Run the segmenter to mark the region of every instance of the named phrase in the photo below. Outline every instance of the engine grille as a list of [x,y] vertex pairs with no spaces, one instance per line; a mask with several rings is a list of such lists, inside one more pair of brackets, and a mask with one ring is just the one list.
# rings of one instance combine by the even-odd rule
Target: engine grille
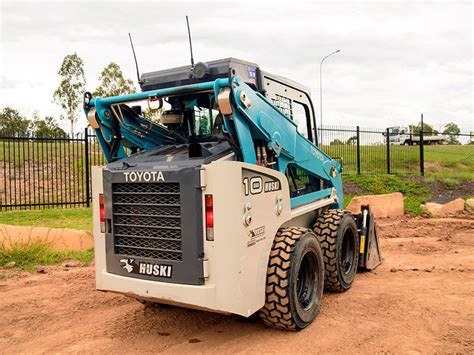
[[161,260],[182,261],[181,217],[180,206],[180,188],[179,183],[116,183],[112,185],[113,205],[113,225],[115,253],[128,256],[152,258]]

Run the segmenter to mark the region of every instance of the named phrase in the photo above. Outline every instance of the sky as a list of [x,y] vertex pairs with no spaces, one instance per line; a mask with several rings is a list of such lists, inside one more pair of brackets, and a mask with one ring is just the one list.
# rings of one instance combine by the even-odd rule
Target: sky
[[[29,2],[0,0],[0,108],[11,106],[30,118],[36,110],[42,116],[61,117],[61,110],[52,100],[52,95],[60,80],[57,74],[64,56],[76,52],[84,61],[88,91],[93,91],[98,85],[98,77],[103,68],[112,61],[120,65],[126,77],[136,81],[135,67],[127,33],[132,33],[141,73],[190,64],[185,15],[190,16],[195,61],[204,61],[233,57],[257,63],[263,70],[286,77],[310,87],[318,121],[320,104],[319,66],[322,57],[336,50],[341,51],[326,60],[323,66],[323,124],[330,125],[381,128],[400,125],[416,124],[423,112],[425,121],[439,129],[448,122],[456,122],[463,132],[474,131],[473,36],[473,1],[268,1],[219,1],[213,2],[181,1],[33,1]],[[86,126],[86,118],[81,116],[76,131]],[[69,125],[64,120],[61,124],[67,132]]]

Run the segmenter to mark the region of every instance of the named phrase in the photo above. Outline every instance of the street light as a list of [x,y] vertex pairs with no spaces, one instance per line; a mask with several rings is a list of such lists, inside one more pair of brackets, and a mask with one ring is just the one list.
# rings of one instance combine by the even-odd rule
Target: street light
[[327,58],[341,51],[339,50],[337,50],[327,55],[321,60],[320,65],[320,146],[322,146],[322,123],[323,119],[322,99],[322,65],[326,58]]

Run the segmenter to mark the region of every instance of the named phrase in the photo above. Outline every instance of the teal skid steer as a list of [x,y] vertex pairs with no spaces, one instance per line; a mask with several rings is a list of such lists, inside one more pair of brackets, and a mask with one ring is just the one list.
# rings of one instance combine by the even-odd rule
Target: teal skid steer
[[350,288],[358,270],[372,270],[382,262],[375,222],[369,207],[363,207],[360,216],[343,210],[343,189],[340,163],[319,149],[314,110],[308,88],[285,78],[265,72],[256,64],[230,58],[143,74],[139,79],[142,92],[114,97],[93,97],[89,92],[84,95],[84,111],[107,160],[106,166],[93,168],[94,231],[97,289],[124,294],[147,304],[167,304],[249,317],[257,312],[266,324],[279,329],[300,330],[309,325],[318,314],[323,289],[342,293]]

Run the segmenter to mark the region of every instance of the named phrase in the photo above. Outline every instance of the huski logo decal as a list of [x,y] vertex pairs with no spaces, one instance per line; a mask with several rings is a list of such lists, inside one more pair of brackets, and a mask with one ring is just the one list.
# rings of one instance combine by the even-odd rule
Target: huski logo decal
[[120,262],[125,264],[121,266],[129,273],[131,273],[133,271],[134,267],[135,266],[129,263],[133,263],[134,259],[120,259]]
[[172,265],[168,265],[158,264],[146,262],[135,262],[135,259],[124,258],[120,259],[120,263],[123,263],[122,268],[126,270],[129,273],[139,274],[144,275],[161,277],[172,278]]

